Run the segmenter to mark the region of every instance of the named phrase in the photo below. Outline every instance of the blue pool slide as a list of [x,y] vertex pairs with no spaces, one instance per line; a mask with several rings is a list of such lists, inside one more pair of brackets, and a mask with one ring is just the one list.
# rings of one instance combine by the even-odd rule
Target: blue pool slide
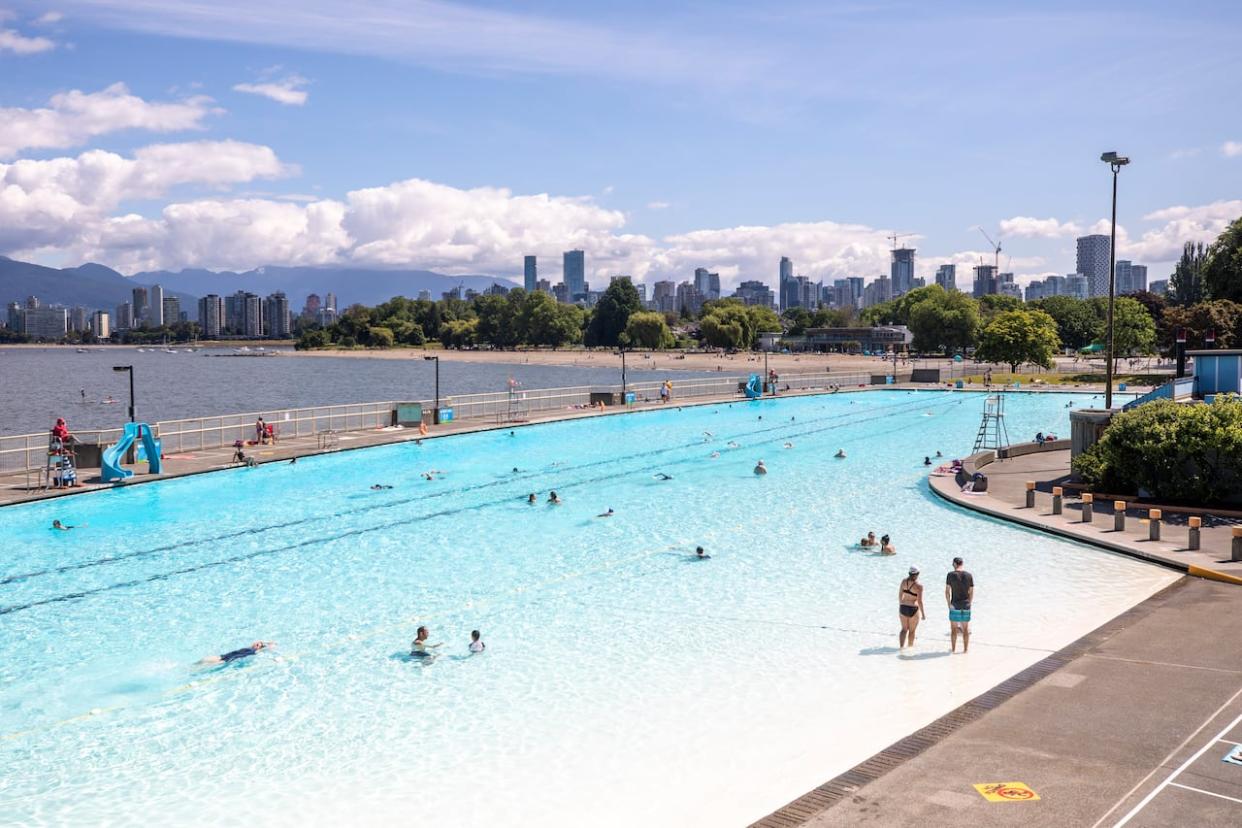
[[104,483],[116,482],[131,477],[134,471],[121,467],[125,454],[136,441],[140,441],[146,456],[150,473],[159,474],[162,469],[160,440],[155,439],[149,423],[126,423],[121,439],[103,452],[101,466],[101,476]]
[[762,387],[761,380],[758,374],[751,374],[745,388],[745,393],[748,399],[756,399],[762,397]]

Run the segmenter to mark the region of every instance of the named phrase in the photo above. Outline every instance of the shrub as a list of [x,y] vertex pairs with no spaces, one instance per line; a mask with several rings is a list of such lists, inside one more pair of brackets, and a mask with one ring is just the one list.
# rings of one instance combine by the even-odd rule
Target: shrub
[[1212,404],[1180,404],[1165,400],[1148,403],[1114,417],[1099,442],[1074,460],[1074,471],[1089,483],[1107,491],[1122,493],[1137,493],[1161,499],[1202,503],[1242,501],[1242,401],[1221,396]]

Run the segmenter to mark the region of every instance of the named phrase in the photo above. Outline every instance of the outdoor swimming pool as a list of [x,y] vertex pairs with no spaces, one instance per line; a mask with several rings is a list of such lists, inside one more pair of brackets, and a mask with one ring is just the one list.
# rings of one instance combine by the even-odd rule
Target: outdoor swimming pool
[[[966,514],[927,492],[923,456],[968,450],[979,424],[982,395],[894,391],[775,400],[596,418],[301,459],[297,464],[240,469],[0,510],[0,823],[79,824],[736,825],[756,819],[1080,636],[1176,579],[1172,572]],[[942,584],[953,555],[963,555],[977,586],[971,654],[949,657]],[[1019,395],[1006,400],[1011,438],[1068,429],[1067,395]],[[913,656],[896,655],[898,583],[912,563],[922,568],[929,613]],[[276,640],[276,652],[211,670],[193,667],[195,660],[257,640]],[[401,658],[420,622],[445,646],[430,666]],[[869,529],[891,534],[899,554],[885,559],[847,548]],[[488,651],[469,658],[466,644],[479,628]],[[689,558],[696,543],[714,555],[708,562]],[[85,528],[53,533],[56,518]],[[566,502],[545,506],[551,488]],[[771,473],[751,474],[760,457]]]

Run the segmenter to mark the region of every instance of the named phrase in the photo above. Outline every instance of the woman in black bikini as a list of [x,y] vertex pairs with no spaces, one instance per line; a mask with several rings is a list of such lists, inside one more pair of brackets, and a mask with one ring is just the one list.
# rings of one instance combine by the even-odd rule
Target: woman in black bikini
[[899,648],[904,648],[908,645],[912,647],[915,641],[915,633],[920,620],[926,617],[923,605],[923,585],[918,582],[919,570],[915,567],[911,567],[907,578],[901,582],[899,593],[899,605],[901,628],[899,636]]

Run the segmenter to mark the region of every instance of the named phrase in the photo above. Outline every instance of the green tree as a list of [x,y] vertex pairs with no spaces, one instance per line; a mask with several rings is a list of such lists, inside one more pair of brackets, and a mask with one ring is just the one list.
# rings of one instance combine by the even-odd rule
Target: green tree
[[1170,279],[1169,292],[1173,302],[1178,305],[1187,306],[1200,302],[1205,298],[1203,272],[1207,252],[1203,243],[1185,242],[1182,255]]
[[917,351],[924,352],[944,351],[950,353],[972,347],[977,341],[980,324],[980,315],[976,301],[960,291],[947,292],[935,285],[935,291],[926,293],[923,299],[913,305],[909,313],[908,325],[913,335],[912,347]]
[[1016,297],[1004,294],[987,294],[978,299],[980,311],[985,322],[989,321],[1001,312],[1022,309],[1024,305],[1023,301]]
[[1202,272],[1205,290],[1212,299],[1242,302],[1242,216],[1232,222],[1229,226],[1212,244],[1207,252]]
[[700,323],[700,331],[705,343],[713,347],[735,349],[745,347],[747,332],[746,321],[743,315],[720,312],[715,312],[703,318]]
[[1123,296],[1115,298],[1114,315],[1114,352],[1116,359],[1130,355],[1151,354],[1156,340],[1155,323],[1143,305],[1130,297]]
[[642,304],[635,287],[629,279],[617,279],[612,281],[596,305],[585,335],[585,340],[588,345],[597,345],[615,347],[618,343],[618,337],[625,329],[630,315],[642,310]]
[[1207,348],[1205,336],[1208,331],[1214,332],[1216,337],[1216,347],[1233,348],[1242,343],[1242,305],[1226,300],[1221,301],[1201,302],[1189,307],[1174,306],[1166,310],[1160,336],[1161,344],[1169,348],[1174,347],[1177,329],[1181,328],[1186,332],[1188,348]]
[[368,328],[368,335],[367,342],[370,347],[387,348],[394,346],[396,340],[394,333],[390,328],[382,326],[372,326]]
[[1053,356],[1060,346],[1055,320],[1044,311],[1019,309],[999,312],[983,329],[976,355],[980,361],[1008,363],[1012,372],[1016,372],[1019,365],[1027,362],[1051,369]]
[[782,332],[782,326],[779,318],[771,308],[757,305],[743,306],[749,322],[750,334],[750,341],[746,347],[754,348],[757,342],[758,334],[768,332]]
[[849,327],[854,320],[853,309],[819,308],[813,316],[808,326],[813,327],[838,328]]
[[1031,303],[1031,307],[1042,310],[1052,317],[1057,325],[1058,335],[1064,346],[1078,349],[1088,346],[1100,336],[1103,329],[1103,320],[1089,302],[1069,296],[1052,296]]
[[893,300],[879,304],[863,310],[860,315],[862,321],[870,325],[908,325],[912,308],[917,304],[929,298],[945,292],[943,288],[938,285],[931,285],[914,289]]
[[785,309],[780,318],[785,322],[785,332],[791,336],[800,336],[804,334],[806,328],[812,324],[812,314],[808,309],[799,307]]
[[332,341],[328,331],[321,328],[308,328],[303,330],[295,344],[295,350],[307,350],[319,348],[325,348],[332,344]]
[[[477,319],[476,332],[476,340],[481,343],[492,345],[499,348],[511,348],[520,343],[518,327],[518,304],[507,296],[492,294],[484,294],[474,298],[472,302]],[[519,302],[523,297],[515,297]]]
[[454,319],[443,324],[440,333],[440,340],[445,347],[464,348],[475,344],[477,320],[473,319],[468,320]]
[[675,344],[675,339],[662,314],[657,312],[639,312],[630,315],[624,334],[627,339],[628,347],[655,349],[671,348]]

